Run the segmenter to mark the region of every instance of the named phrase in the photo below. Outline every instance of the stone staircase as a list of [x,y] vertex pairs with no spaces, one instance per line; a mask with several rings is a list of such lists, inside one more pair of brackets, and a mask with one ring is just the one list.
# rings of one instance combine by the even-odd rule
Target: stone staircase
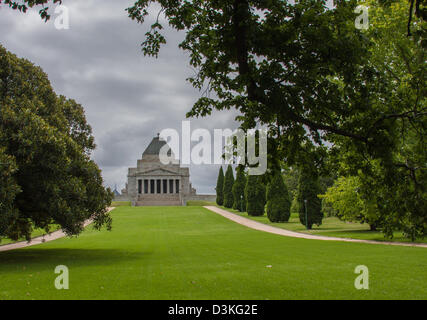
[[142,194],[144,195],[139,195],[138,200],[136,203],[136,206],[181,206],[182,204],[179,194]]

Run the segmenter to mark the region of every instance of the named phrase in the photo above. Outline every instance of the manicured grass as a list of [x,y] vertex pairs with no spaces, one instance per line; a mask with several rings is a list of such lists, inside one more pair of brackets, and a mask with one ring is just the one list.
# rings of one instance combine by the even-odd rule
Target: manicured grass
[[191,201],[187,201],[186,205],[189,206],[213,206],[217,204],[215,202],[207,201],[197,200],[193,200]]
[[[284,223],[274,223],[269,220],[266,214],[254,217],[250,216],[245,212],[241,212],[220,206],[223,209],[228,211],[264,224],[270,225],[287,230],[305,233],[332,237],[349,238],[367,240],[402,242],[411,242],[411,239],[405,238],[401,232],[395,232],[394,237],[391,239],[384,238],[384,234],[380,231],[370,231],[368,225],[366,224],[347,222],[342,221],[335,217],[328,217],[324,218],[320,226],[313,225],[313,230],[307,230],[300,222],[298,214],[292,214],[288,222]],[[427,243],[427,238],[419,239],[414,242],[418,243]]]
[[129,201],[113,201],[111,205],[111,207],[116,207],[127,206],[131,206],[131,202]]
[[[77,238],[66,238],[28,248],[7,252],[0,252],[0,299],[302,299],[427,299],[427,249],[421,248],[298,239],[280,236],[250,229],[230,221],[201,207],[121,207],[113,211],[113,231],[96,232],[90,228]],[[354,270],[357,265],[365,265],[369,268],[370,290],[356,290],[354,286],[355,275]],[[59,264],[69,267],[70,290],[56,290],[54,286],[55,275],[54,270]]]

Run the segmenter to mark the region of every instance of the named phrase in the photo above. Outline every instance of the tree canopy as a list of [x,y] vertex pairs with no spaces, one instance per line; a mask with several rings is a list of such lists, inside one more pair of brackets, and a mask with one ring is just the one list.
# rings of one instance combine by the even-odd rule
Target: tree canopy
[[83,108],[73,100],[55,94],[45,73],[27,60],[18,58],[0,46],[0,181],[0,237],[8,237],[15,240],[22,237],[29,239],[33,228],[44,228],[47,232],[52,224],[57,224],[69,235],[79,234],[83,229],[83,222],[90,218],[94,219],[94,226],[99,229],[104,225],[111,228],[111,218],[107,211],[112,199],[112,192],[104,188],[99,168],[90,157],[91,151],[95,148],[94,139],[91,133],[91,128],[86,121]]
[[2,2],[7,5],[12,9],[22,11],[20,12],[26,13],[28,9],[28,8],[32,8],[36,6],[41,6],[39,13],[42,19],[46,21],[50,20],[49,7],[48,7],[44,5],[50,2],[54,4],[62,4],[62,0],[0,0],[0,4],[1,6]]
[[[411,233],[421,235],[426,233],[427,221],[425,195],[425,144],[424,140],[426,125],[426,77],[425,50],[415,36],[408,39],[406,29],[410,4],[402,1],[368,2],[370,22],[369,30],[360,30],[355,27],[357,1],[335,1],[333,8],[328,8],[325,1],[303,0],[292,3],[284,1],[255,1],[245,0],[223,1],[155,1],[139,0],[128,11],[130,17],[142,23],[148,14],[149,5],[157,2],[168,22],[175,29],[185,31],[186,37],[179,47],[189,53],[191,66],[197,70],[197,74],[189,79],[193,86],[205,93],[195,104],[187,116],[207,116],[214,110],[238,109],[242,129],[247,129],[262,125],[269,128],[269,157],[276,161],[269,161],[270,166],[283,162],[290,166],[301,165],[323,170],[327,169],[326,162],[340,168],[342,174],[353,175],[360,170],[363,176],[362,183],[370,193],[380,195],[377,202],[388,203],[383,207],[386,233],[390,234],[400,220],[399,227],[410,224]],[[166,40],[162,34],[162,25],[158,19],[146,35],[142,48],[145,55],[156,56]],[[375,186],[375,181],[382,181]]]

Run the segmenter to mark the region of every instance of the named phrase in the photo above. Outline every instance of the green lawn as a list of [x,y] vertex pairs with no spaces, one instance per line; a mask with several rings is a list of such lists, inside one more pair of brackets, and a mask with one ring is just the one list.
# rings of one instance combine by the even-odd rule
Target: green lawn
[[[276,223],[270,222],[266,214],[254,217],[250,216],[245,212],[241,212],[221,206],[217,206],[223,209],[241,216],[251,219],[255,221],[287,230],[311,234],[333,237],[349,238],[367,240],[402,242],[411,242],[411,239],[405,238],[401,232],[395,232],[393,239],[386,239],[381,231],[370,231],[368,225],[366,224],[347,222],[342,221],[335,217],[328,217],[324,218],[320,226],[313,225],[313,230],[306,230],[305,226],[301,224],[298,214],[292,214],[288,222],[284,223]],[[427,243],[427,238],[419,239],[414,242],[418,243]]]
[[131,206],[131,202],[129,201],[113,201],[111,205],[111,207],[116,207],[127,206]]
[[[7,252],[0,252],[0,299],[303,299],[427,299],[427,249],[420,248],[310,240],[290,238],[253,230],[230,221],[201,207],[188,207],[122,207],[115,209],[112,213],[114,219],[112,232],[87,230],[78,238],[66,238],[28,248]],[[354,286],[354,268],[359,265],[367,265],[370,273],[370,290],[356,290]],[[54,285],[55,275],[54,270],[57,265],[67,265],[70,273],[70,290],[55,290]]]
[[214,202],[199,200],[190,200],[192,201],[187,201],[187,206],[214,206],[217,204]]

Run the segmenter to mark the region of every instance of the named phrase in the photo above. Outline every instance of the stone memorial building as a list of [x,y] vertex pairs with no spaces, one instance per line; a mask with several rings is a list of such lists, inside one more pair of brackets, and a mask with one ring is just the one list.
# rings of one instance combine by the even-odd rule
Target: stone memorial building
[[[195,189],[191,186],[189,168],[181,167],[179,161],[175,157],[167,143],[157,135],[151,142],[145,150],[141,159],[137,161],[137,168],[128,168],[127,184],[121,195],[115,195],[115,201],[131,201],[132,206],[161,206],[168,205],[177,206],[186,205],[187,200],[198,200],[215,201],[215,195],[197,195]],[[167,155],[175,160],[169,164],[165,165],[161,162],[159,157],[160,151],[166,144]]]

